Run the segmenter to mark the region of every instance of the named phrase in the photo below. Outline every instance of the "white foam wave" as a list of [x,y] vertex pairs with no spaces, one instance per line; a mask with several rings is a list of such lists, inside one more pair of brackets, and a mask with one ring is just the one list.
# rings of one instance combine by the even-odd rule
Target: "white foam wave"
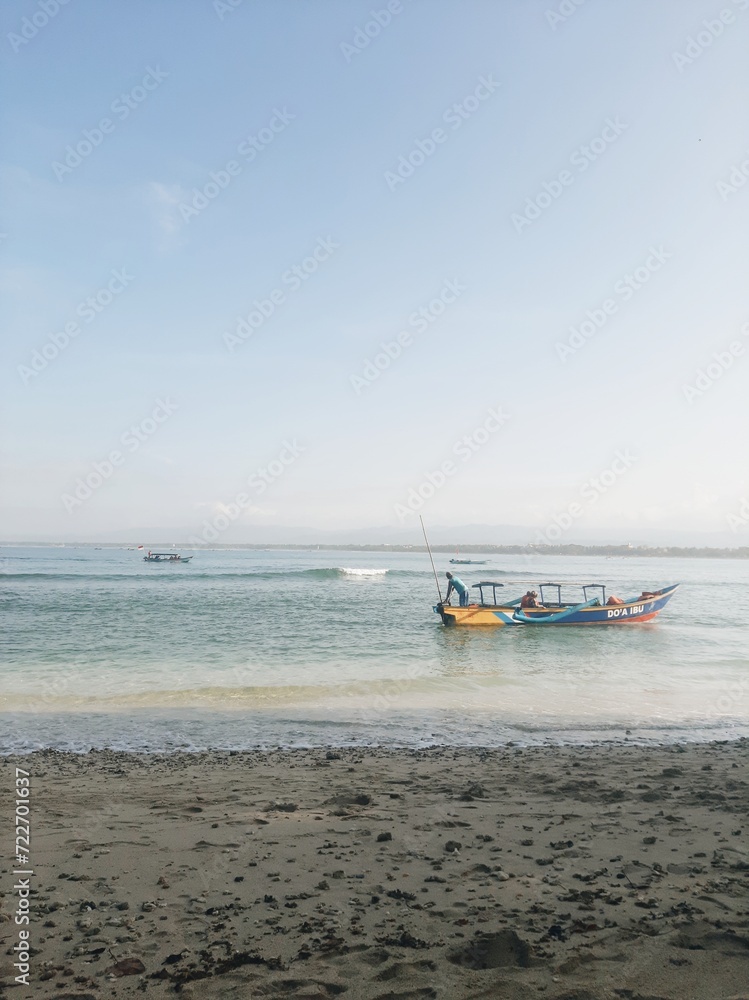
[[383,576],[388,573],[388,568],[362,568],[338,567],[338,570],[341,574],[358,577],[376,577]]

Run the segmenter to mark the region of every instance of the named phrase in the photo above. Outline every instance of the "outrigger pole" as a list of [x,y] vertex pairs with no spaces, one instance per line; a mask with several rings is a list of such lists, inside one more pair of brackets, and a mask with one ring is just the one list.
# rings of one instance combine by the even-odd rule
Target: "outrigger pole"
[[427,549],[430,559],[434,575],[439,597],[439,603],[443,604],[439,581],[434,563],[423,520],[423,516],[419,515]]

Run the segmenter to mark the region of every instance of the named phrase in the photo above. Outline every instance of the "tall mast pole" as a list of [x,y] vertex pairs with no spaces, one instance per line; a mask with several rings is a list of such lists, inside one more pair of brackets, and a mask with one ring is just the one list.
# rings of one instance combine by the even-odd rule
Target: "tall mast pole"
[[432,554],[422,516],[419,515],[427,549],[430,559],[439,596],[439,603],[442,604],[442,599],[440,586]]

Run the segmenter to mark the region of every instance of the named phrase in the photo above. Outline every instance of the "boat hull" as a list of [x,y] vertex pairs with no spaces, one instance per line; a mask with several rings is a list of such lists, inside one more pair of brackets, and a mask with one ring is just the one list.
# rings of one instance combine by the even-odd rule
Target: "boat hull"
[[517,607],[512,605],[496,606],[475,604],[464,607],[439,605],[434,608],[446,626],[481,626],[502,627],[506,626],[543,627],[578,625],[619,625],[648,622],[653,620],[666,605],[677,589],[678,584],[654,593],[650,598],[627,602],[621,605],[602,605],[582,607],[565,616],[563,620],[543,621],[559,614],[560,608],[522,609],[523,621],[515,617],[518,612]]
[[182,563],[189,563],[193,556],[181,557],[153,557],[146,556],[143,557],[144,561],[151,563],[161,563],[159,564],[167,563],[171,564]]

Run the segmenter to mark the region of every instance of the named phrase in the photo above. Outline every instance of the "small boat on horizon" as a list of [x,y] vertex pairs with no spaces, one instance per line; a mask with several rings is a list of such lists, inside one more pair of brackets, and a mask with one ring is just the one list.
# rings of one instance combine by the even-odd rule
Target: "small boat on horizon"
[[455,606],[442,602],[433,607],[445,626],[530,626],[553,625],[608,625],[650,622],[656,617],[672,597],[679,585],[675,584],[655,591],[643,590],[640,596],[624,600],[613,596],[606,598],[606,586],[598,584],[581,584],[583,601],[578,603],[562,599],[562,586],[569,587],[574,585],[548,582],[538,585],[541,598],[537,601],[534,591],[508,601],[498,600],[497,589],[506,585],[495,581],[483,581],[473,586],[479,591],[479,601],[465,606]]
[[165,553],[161,552],[153,552],[149,551],[143,558],[145,562],[152,562],[187,563],[194,557],[190,556],[183,556],[179,553],[169,552]]

